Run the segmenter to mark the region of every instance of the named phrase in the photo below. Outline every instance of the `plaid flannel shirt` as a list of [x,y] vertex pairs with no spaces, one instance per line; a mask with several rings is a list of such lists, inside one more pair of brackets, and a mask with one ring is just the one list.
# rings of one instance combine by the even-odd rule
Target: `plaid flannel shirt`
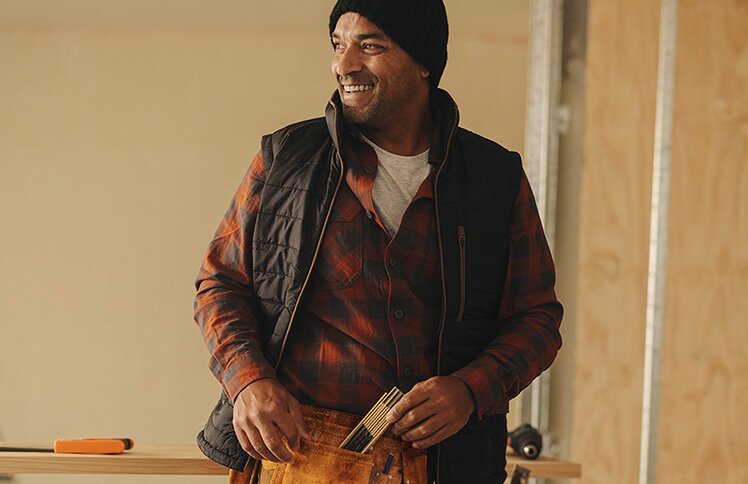
[[[433,192],[433,172],[425,179],[403,217],[399,230],[391,240],[376,213],[370,194],[377,168],[377,157],[369,146],[350,137],[352,150],[346,153],[346,183],[341,185],[312,277],[307,288],[277,374],[264,358],[250,301],[253,296],[249,244],[265,176],[260,153],[255,157],[210,245],[196,282],[195,317],[211,354],[210,368],[233,401],[248,384],[263,378],[277,378],[303,403],[362,414],[386,391],[396,384],[405,391],[436,373],[436,344],[441,301],[441,292]],[[503,301],[496,323],[501,328],[498,335],[473,362],[454,373],[471,389],[479,415],[508,412],[508,401],[528,385],[552,360],[561,344],[558,328],[563,313],[554,293],[555,271],[528,181],[522,175],[509,236],[509,259]],[[430,164],[439,163],[440,146],[435,142],[430,154]]]

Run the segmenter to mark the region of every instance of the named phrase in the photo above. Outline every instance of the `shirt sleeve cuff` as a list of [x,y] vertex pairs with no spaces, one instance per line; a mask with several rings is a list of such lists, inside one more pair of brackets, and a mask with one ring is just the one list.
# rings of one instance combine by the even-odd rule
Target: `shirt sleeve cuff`
[[233,403],[238,396],[247,386],[256,381],[267,378],[277,379],[274,369],[265,360],[259,361],[246,357],[242,357],[234,360],[223,372],[223,386],[226,393]]
[[492,379],[483,369],[467,366],[451,374],[463,381],[471,391],[475,403],[476,413],[479,419],[488,414],[508,413],[508,402],[504,397],[504,393],[500,384]]

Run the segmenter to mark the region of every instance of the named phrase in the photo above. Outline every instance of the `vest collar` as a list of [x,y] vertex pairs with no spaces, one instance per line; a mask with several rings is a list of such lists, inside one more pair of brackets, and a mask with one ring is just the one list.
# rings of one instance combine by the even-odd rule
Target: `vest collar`
[[[441,130],[441,141],[442,153],[450,143],[450,139],[454,134],[454,129],[459,123],[459,111],[455,101],[447,91],[438,88],[432,99],[432,112],[436,114],[438,129]],[[325,112],[325,117],[328,129],[338,153],[343,153],[342,144],[344,138],[343,134],[349,129],[348,124],[343,115],[343,108],[338,91],[336,89],[327,105]],[[438,164],[444,157],[438,157]]]

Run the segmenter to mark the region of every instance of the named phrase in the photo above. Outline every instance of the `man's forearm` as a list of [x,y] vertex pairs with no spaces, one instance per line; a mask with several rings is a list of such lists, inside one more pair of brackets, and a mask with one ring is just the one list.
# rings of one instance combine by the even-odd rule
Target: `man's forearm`
[[229,288],[218,285],[213,281],[204,281],[200,283],[195,303],[195,319],[199,326],[211,356],[210,369],[223,387],[230,399],[234,401],[241,390],[254,381],[264,378],[275,378],[275,372],[265,358],[261,347],[257,322],[250,306],[246,299]]
[[275,376],[262,351],[257,309],[251,304],[255,297],[252,278],[251,241],[265,177],[261,155],[258,153],[252,162],[212,240],[202,264],[195,284],[197,290],[194,309],[194,318],[200,329],[211,355],[210,368],[233,402],[244,387],[256,380]]
[[560,303],[554,301],[539,306],[500,322],[498,334],[471,363],[452,374],[464,381],[473,393],[479,417],[485,414],[504,413],[508,412],[508,402],[516,396],[552,363],[561,345],[561,338],[559,328],[563,311]]

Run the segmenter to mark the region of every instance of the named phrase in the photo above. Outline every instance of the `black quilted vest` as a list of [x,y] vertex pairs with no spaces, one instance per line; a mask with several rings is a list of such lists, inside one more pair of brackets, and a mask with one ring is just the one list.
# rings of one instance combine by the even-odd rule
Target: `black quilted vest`
[[[435,203],[441,255],[443,290],[442,321],[438,338],[439,374],[449,374],[471,362],[485,345],[494,338],[499,324],[497,319],[507,267],[508,233],[521,174],[520,156],[491,141],[458,127],[458,111],[451,97],[441,89],[435,97],[441,112],[445,156],[435,177]],[[253,276],[265,356],[277,368],[289,333],[294,323],[294,318],[305,285],[314,266],[315,253],[324,234],[327,218],[341,183],[345,183],[341,144],[344,124],[336,94],[328,105],[325,117],[291,125],[263,138],[262,151],[267,176],[252,240]],[[485,415],[480,421],[474,415],[460,432],[429,450],[429,480],[441,483],[495,483],[504,481],[504,457],[506,441],[506,416]],[[249,459],[234,434],[232,423],[233,407],[223,393],[198,438],[198,446],[207,457],[229,468],[243,471]]]

